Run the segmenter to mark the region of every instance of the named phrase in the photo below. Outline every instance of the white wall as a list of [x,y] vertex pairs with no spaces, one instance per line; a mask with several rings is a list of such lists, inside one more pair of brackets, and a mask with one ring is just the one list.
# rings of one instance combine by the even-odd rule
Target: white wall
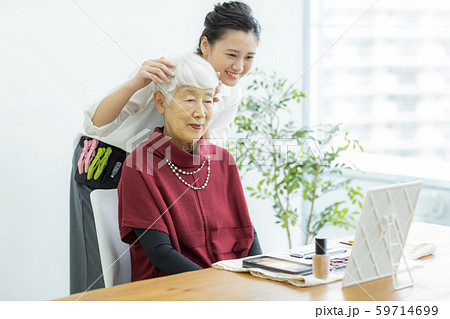
[[[205,14],[211,10],[216,0],[188,1],[110,1],[106,0],[48,1],[7,1],[0,2],[0,112],[1,151],[0,162],[3,173],[1,180],[0,241],[2,246],[0,260],[0,300],[44,300],[67,296],[69,292],[69,181],[73,140],[82,123],[84,106],[89,102],[104,95],[109,89],[123,81],[130,71],[145,59],[189,51],[195,49],[202,27]],[[276,71],[294,81],[301,73],[301,1],[248,0],[263,28],[261,42],[255,65],[269,72]],[[250,204],[251,214],[258,229],[264,250],[268,251],[285,248],[284,232],[274,225],[270,205],[255,204],[252,200]]]

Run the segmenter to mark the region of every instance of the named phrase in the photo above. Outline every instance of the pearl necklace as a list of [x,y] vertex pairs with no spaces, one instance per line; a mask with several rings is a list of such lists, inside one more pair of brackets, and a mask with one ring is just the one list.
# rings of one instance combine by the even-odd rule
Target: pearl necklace
[[[165,159],[172,171],[179,179],[182,182],[189,187],[195,190],[200,190],[205,189],[208,183],[210,175],[210,158],[208,155],[207,159],[203,162],[199,169],[195,170],[197,171],[187,172],[182,170],[176,166],[169,160],[166,157]],[[184,175],[192,175],[201,171],[206,161],[208,161],[208,165],[207,170],[208,170],[206,180],[204,184],[200,187],[193,186],[188,183],[181,177],[179,173],[183,174]]]

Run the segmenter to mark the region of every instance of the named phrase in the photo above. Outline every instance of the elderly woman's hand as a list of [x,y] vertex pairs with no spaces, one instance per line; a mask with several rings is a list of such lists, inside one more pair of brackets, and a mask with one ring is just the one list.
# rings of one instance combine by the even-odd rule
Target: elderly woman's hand
[[163,83],[163,81],[170,83],[169,76],[173,77],[176,74],[170,70],[169,67],[174,67],[175,65],[164,57],[159,58],[161,59],[151,59],[144,62],[134,78],[131,79],[128,84],[132,87],[137,91],[145,87],[153,81],[155,81],[158,83]]

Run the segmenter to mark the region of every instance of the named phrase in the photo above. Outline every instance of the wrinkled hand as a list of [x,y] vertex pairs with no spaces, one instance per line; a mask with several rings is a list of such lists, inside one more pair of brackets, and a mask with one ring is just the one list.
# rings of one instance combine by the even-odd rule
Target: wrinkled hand
[[137,73],[134,78],[130,80],[129,84],[136,90],[142,89],[148,85],[153,81],[155,81],[160,84],[164,81],[170,84],[169,76],[172,77],[176,74],[170,70],[169,67],[174,67],[175,65],[164,57],[159,58],[161,59],[152,59],[144,61],[142,65]]

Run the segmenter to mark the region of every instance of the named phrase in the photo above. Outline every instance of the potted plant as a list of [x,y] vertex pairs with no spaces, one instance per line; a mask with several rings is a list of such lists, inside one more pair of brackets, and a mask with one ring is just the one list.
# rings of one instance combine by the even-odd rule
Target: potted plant
[[[246,187],[252,197],[272,200],[277,221],[286,231],[290,248],[292,248],[291,227],[296,225],[305,230],[305,244],[309,243],[325,225],[330,224],[345,228],[354,227],[353,222],[361,207],[363,196],[360,192],[361,188],[353,186],[352,179],[343,177],[344,172],[355,168],[343,162],[342,155],[350,149],[363,150],[358,141],[349,139],[349,133],[342,133],[339,125],[326,125],[299,128],[294,120],[289,118],[291,108],[299,105],[305,95],[296,89],[286,85],[287,79],[277,77],[276,73],[268,75],[257,69],[252,73],[255,80],[247,87],[251,93],[241,102],[235,122],[239,138],[236,140],[235,149],[238,167],[242,174],[252,171],[260,172],[258,180],[252,179],[252,183]],[[345,198],[339,201],[333,201],[320,211],[316,210],[318,200],[337,190],[345,190]],[[301,197],[309,204],[309,210],[299,214],[298,202]],[[303,226],[299,219],[299,215],[304,219]],[[336,142],[338,137],[342,138],[340,142]]]

